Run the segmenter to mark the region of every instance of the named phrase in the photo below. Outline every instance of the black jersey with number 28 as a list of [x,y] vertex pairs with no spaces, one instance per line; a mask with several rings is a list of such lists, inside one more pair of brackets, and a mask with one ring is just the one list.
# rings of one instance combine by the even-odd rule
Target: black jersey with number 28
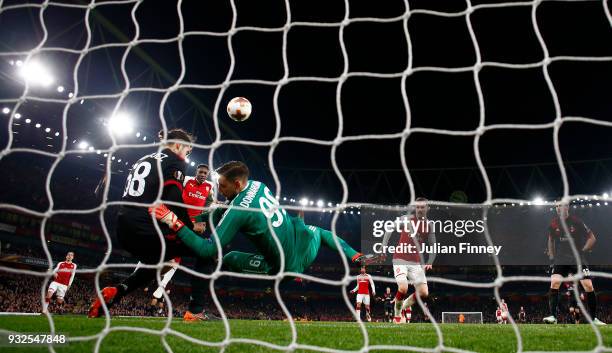
[[[133,166],[127,179],[122,198],[125,201],[135,202],[147,204],[153,203],[159,197],[161,198],[162,187],[171,184],[176,184],[177,187],[182,190],[186,163],[169,149],[165,149],[160,152],[153,153],[145,156],[138,160]],[[158,168],[158,159],[160,162],[163,184],[160,185],[160,174]]]

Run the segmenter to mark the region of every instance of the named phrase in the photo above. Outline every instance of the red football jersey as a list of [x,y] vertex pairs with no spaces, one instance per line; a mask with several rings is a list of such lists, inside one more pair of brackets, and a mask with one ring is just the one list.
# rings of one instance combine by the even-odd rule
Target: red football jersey
[[59,263],[54,271],[57,275],[54,281],[63,285],[70,286],[74,277],[77,265],[74,263],[69,263],[64,261]]
[[369,295],[370,294],[369,285],[373,286],[372,287],[373,292],[375,292],[375,287],[370,275],[368,274],[359,274],[357,278],[357,294],[365,294]]
[[[194,179],[190,179],[185,185],[183,189],[183,200],[185,204],[191,206],[204,207],[207,198],[212,188],[212,184],[206,181],[200,184]],[[187,209],[189,217],[193,218],[198,215],[202,213],[202,210],[193,208],[189,208]]]
[[502,315],[502,310],[498,309],[497,311],[496,309],[496,317],[501,317]]
[[[421,242],[425,242],[429,234],[429,231],[426,219],[422,219],[419,224],[416,216],[411,216],[409,219],[410,228],[418,226],[417,234],[412,238],[410,232],[402,231],[400,235],[400,239],[397,245],[404,247],[407,251],[404,253],[394,253],[393,259],[406,261],[416,263],[420,263],[421,258],[419,252]],[[408,252],[408,245],[413,245],[412,252]]]

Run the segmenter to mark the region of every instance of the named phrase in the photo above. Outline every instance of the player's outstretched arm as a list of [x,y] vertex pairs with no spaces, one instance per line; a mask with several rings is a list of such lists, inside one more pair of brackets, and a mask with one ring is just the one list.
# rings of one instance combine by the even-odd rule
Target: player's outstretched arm
[[[149,208],[149,212],[155,215],[156,219],[163,223],[167,224],[172,230],[176,232],[179,237],[184,244],[194,251],[196,255],[202,258],[211,258],[217,254],[217,247],[214,239],[205,239],[197,235],[189,228],[184,226],[183,222],[171,211],[163,204],[155,207]],[[213,237],[218,236],[222,247],[226,245],[231,241],[242,225],[244,216],[243,217],[242,212],[229,208],[216,227],[216,236],[213,232]]]

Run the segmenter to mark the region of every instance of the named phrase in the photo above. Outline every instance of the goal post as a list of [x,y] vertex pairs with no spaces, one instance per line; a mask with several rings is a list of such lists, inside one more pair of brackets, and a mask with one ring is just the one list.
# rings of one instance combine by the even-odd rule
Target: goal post
[[483,316],[482,312],[470,312],[464,311],[466,312],[442,312],[442,323],[450,323],[483,324]]

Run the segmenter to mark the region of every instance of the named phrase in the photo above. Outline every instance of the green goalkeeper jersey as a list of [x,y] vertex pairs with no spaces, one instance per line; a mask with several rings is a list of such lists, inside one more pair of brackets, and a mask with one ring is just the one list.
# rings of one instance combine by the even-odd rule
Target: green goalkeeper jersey
[[[238,194],[226,208],[219,208],[213,211],[212,220],[222,247],[231,242],[235,235],[239,232],[243,233],[253,243],[257,250],[276,271],[280,268],[280,261],[279,248],[272,233],[272,229],[279,240],[285,257],[285,271],[303,272],[303,260],[301,254],[311,247],[311,243],[316,240],[300,218],[289,216],[283,208],[275,208],[279,204],[275,197],[266,185],[258,181],[249,180],[245,189]],[[205,256],[214,256],[217,252],[216,242],[212,241],[205,251]]]

